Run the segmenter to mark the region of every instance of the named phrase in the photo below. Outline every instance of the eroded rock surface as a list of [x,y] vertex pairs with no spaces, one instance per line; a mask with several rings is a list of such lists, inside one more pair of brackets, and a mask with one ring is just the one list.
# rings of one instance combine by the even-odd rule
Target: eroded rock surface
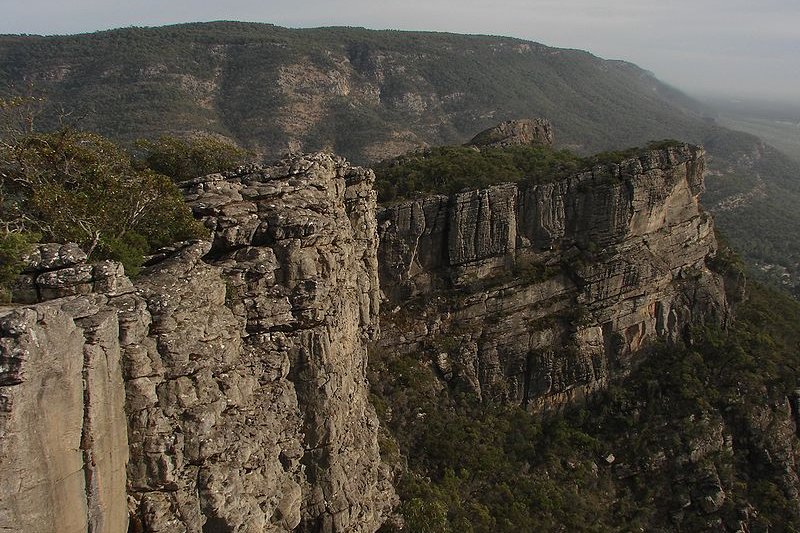
[[[42,287],[47,283],[48,291],[40,290],[37,298],[45,301],[49,294],[72,294],[30,307],[5,307],[0,314],[0,471],[0,529],[4,531],[114,532],[127,530],[126,480],[125,469],[128,458],[128,448],[119,338],[119,321],[113,301],[124,296],[124,288],[132,289],[119,264],[108,262],[90,266],[85,264],[85,255],[68,246],[43,245],[34,252],[26,272]],[[76,272],[86,272],[90,275],[78,285],[74,283]],[[108,289],[105,294],[90,293],[93,287]]]
[[[377,444],[377,418],[369,403],[366,376],[366,344],[378,331],[377,238],[372,174],[326,154],[292,158],[272,167],[247,169],[226,176],[212,175],[184,184],[190,206],[213,232],[213,244],[196,243],[164,254],[146,269],[138,286],[151,317],[149,346],[134,345],[129,352],[126,380],[131,428],[131,506],[141,528],[148,531],[268,531],[375,532],[395,501],[388,471],[380,462]],[[135,315],[129,321],[137,330],[142,328]]]
[[554,135],[551,123],[547,119],[539,118],[537,119],[526,119],[506,121],[483,131],[477,134],[467,145],[478,147],[504,147],[516,145],[540,145],[551,146],[554,141]]
[[601,166],[568,179],[527,186],[503,184],[484,189],[403,202],[381,210],[380,282],[394,312],[388,315],[381,344],[385,349],[430,352],[452,377],[465,383],[479,395],[539,407],[555,407],[604,386],[612,374],[624,374],[632,356],[653,339],[683,340],[689,324],[729,319],[722,279],[705,263],[717,252],[712,221],[698,204],[704,166],[703,149],[681,146],[648,152],[609,167]]
[[34,305],[4,309],[0,350],[0,527],[13,531],[126,531],[129,518],[131,531],[165,532],[252,531],[375,532],[397,501],[387,468],[381,463],[377,442],[378,419],[368,400],[366,344],[378,335],[377,239],[373,174],[328,154],[292,157],[273,167],[252,167],[225,176],[211,175],[184,184],[190,206],[212,231],[212,241],[182,243],[161,252],[146,265],[134,288],[116,263],[87,264],[85,255],[75,246],[45,245],[34,253],[14,292],[20,302]]
[[[192,209],[211,231],[211,241],[180,243],[152,258],[133,287],[116,262],[89,264],[75,246],[45,245],[34,253],[14,292],[21,305],[4,308],[0,324],[0,527],[14,531],[124,531],[173,532],[242,531],[375,532],[397,502],[388,470],[378,456],[377,419],[368,399],[366,372],[368,342],[401,353],[428,353],[444,380],[465,385],[482,397],[523,404],[533,409],[557,407],[602,387],[626,370],[652,339],[685,339],[689,323],[729,320],[723,280],[708,265],[716,250],[712,222],[696,202],[702,189],[703,151],[684,146],[649,153],[563,180],[524,187],[512,184],[400,203],[376,212],[372,173],[327,154],[293,156],[271,167],[251,167],[188,181],[182,186]],[[715,472],[708,472],[708,491],[692,496],[712,511],[726,499]],[[379,336],[379,280],[389,304]],[[785,451],[753,440],[753,446],[778,459]]]

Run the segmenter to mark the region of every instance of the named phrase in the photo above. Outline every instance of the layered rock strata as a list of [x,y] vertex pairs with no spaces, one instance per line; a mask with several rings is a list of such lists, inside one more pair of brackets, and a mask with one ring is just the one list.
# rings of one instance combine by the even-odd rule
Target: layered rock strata
[[155,532],[257,531],[374,532],[397,500],[386,468],[379,459],[376,416],[368,401],[366,344],[378,334],[377,239],[373,174],[327,154],[293,157],[273,167],[253,167],[234,174],[208,176],[185,184],[188,202],[213,233],[211,242],[183,243],[152,258],[133,288],[116,264],[87,265],[81,253],[72,247],[39,250],[17,288],[24,303],[57,298],[34,306],[10,308],[2,321],[0,455],[3,484],[0,525],[12,531],[86,531],[124,531],[130,516],[130,530]]
[[113,302],[133,292],[133,287],[122,271],[121,265],[109,261],[87,266],[85,255],[75,246],[43,245],[37,249],[18,285],[21,297],[29,301],[43,301],[56,295],[60,298],[30,307],[7,307],[0,310],[0,511],[0,531],[114,532],[126,530],[128,514],[126,499],[126,468],[128,449],[121,353],[119,341],[120,322]]
[[691,323],[728,320],[728,311],[722,279],[706,263],[717,251],[712,222],[697,201],[703,189],[704,152],[686,145],[662,150],[649,151],[615,165],[598,167],[567,179],[530,185],[502,184],[485,189],[408,201],[384,209],[379,213],[381,284],[392,309],[384,323],[383,348],[408,352],[428,351],[446,379],[460,381],[480,395],[537,407],[555,407],[604,386],[612,375],[624,374],[633,355],[656,338],[679,340],[685,336]]

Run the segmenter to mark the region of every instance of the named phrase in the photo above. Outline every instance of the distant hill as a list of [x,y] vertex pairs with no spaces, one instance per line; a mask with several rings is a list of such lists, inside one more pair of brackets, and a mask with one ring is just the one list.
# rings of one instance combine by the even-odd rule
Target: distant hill
[[74,36],[56,37],[0,36],[0,84],[21,87],[25,79],[84,118],[84,126],[106,134],[128,139],[170,131],[210,130],[232,138],[248,147],[270,155],[299,144],[302,149],[331,148],[361,163],[423,144],[452,144],[469,138],[478,131],[503,120],[542,115],[552,120],[560,142],[586,153],[675,134],[699,140],[698,129],[704,124],[694,111],[694,103],[631,63],[602,60],[584,51],[559,49],[511,38],[339,28],[287,29],[269,25],[224,22],[152,28],[131,28]]
[[[81,119],[81,126],[124,141],[170,133],[184,135],[202,131],[220,134],[270,159],[287,150],[332,149],[358,163],[369,163],[422,146],[466,143],[476,132],[504,120],[543,116],[553,122],[557,146],[583,154],[644,144],[653,139],[674,138],[707,145],[712,159],[706,204],[718,213],[719,225],[749,262],[776,264],[771,271],[798,277],[800,212],[793,208],[800,202],[799,165],[762,144],[756,137],[720,128],[703,106],[631,63],[600,59],[584,51],[553,48],[513,38],[344,28],[290,29],[264,24],[217,22],[150,28],[130,28],[73,36],[0,36],[0,92],[22,92],[29,83]],[[55,123],[55,113],[41,117],[44,125]]]

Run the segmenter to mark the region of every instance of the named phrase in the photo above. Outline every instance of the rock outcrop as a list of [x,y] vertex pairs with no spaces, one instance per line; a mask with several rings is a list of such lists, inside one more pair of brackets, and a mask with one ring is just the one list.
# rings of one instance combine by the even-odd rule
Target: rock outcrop
[[464,382],[478,394],[537,407],[556,407],[606,385],[611,376],[623,374],[633,356],[654,339],[683,340],[689,324],[729,319],[722,279],[705,263],[717,252],[712,221],[699,206],[704,164],[702,149],[683,146],[644,153],[615,165],[598,167],[565,180],[529,185],[503,184],[480,190],[398,203],[379,212],[381,285],[395,313],[387,316],[381,347],[401,351],[427,350],[446,375]]
[[288,160],[274,167],[248,169],[236,174],[208,176],[185,184],[188,202],[213,233],[212,245],[193,245],[170,254],[147,268],[138,286],[152,318],[150,329],[156,350],[130,356],[127,379],[132,451],[129,473],[134,514],[146,531],[201,530],[293,531],[375,531],[393,503],[393,490],[377,451],[377,419],[368,401],[366,377],[366,343],[378,332],[377,242],[371,172],[347,166],[343,160],[322,154]]
[[[60,298],[29,307],[7,307],[0,311],[0,464],[0,529],[6,531],[113,532],[126,530],[128,516],[126,497],[126,468],[128,449],[121,353],[118,340],[120,325],[114,302],[133,290],[120,265],[109,261],[87,266],[84,255],[73,246],[43,245],[33,255],[19,286],[29,287],[20,293],[25,299],[44,300],[53,295]],[[92,293],[95,287],[103,293]]]
[[[465,385],[481,397],[523,404],[532,409],[557,407],[602,387],[625,371],[652,339],[685,339],[691,322],[726,322],[729,313],[722,279],[708,266],[717,249],[711,220],[698,205],[704,163],[702,149],[679,145],[557,181],[528,185],[509,184],[400,203],[377,211],[372,173],[329,154],[293,156],[271,167],[253,166],[182,183],[188,204],[211,232],[211,240],[181,243],[152,257],[133,286],[116,262],[90,264],[76,246],[43,245],[35,252],[15,288],[19,303],[3,309],[0,321],[0,529],[18,531],[130,531],[167,532],[247,531],[376,532],[397,501],[389,471],[378,456],[378,420],[368,400],[367,345],[402,353],[427,352],[444,380]],[[511,123],[483,135],[483,144],[552,141],[549,124]],[[389,304],[381,334],[378,322],[381,288]],[[725,496],[708,493],[710,509]]]
[[549,146],[553,145],[554,137],[552,125],[548,120],[541,118],[536,119],[526,119],[506,121],[477,134],[467,145],[477,147],[506,147],[516,145],[538,145]]
[[212,232],[212,241],[185,243],[164,251],[150,261],[133,287],[116,264],[86,265],[84,255],[71,247],[45,247],[38,251],[17,287],[25,302],[57,298],[37,305],[10,309],[2,321],[0,463],[4,481],[0,525],[10,530],[43,531],[124,531],[129,517],[131,531],[255,531],[374,532],[383,522],[396,500],[387,469],[379,459],[376,415],[368,400],[366,344],[378,334],[377,237],[372,173],[325,154],[290,158],[273,167],[254,167],[224,176],[214,175],[185,183],[188,201]]

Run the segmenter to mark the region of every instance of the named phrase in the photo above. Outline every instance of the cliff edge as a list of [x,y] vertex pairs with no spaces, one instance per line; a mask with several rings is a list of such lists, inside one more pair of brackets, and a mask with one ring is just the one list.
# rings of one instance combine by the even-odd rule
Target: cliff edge
[[691,324],[728,321],[729,311],[722,278],[708,267],[717,250],[712,219],[701,209],[698,198],[703,189],[704,151],[700,148],[682,145],[642,153],[615,164],[601,165],[566,179],[536,184],[500,184],[487,188],[396,203],[379,211],[381,285],[389,302],[381,346],[404,353],[427,351],[438,364],[445,379],[460,381],[480,396],[537,407],[557,407],[606,385],[611,376],[623,374],[633,358],[649,343],[657,339],[686,340]]
[[16,286],[19,303],[2,309],[0,353],[0,529],[19,531],[174,531],[375,532],[398,503],[389,469],[380,459],[377,416],[368,399],[367,346],[432,360],[442,381],[464,386],[482,399],[522,405],[533,411],[559,407],[602,388],[626,372],[656,339],[691,340],[691,323],[725,323],[731,318],[723,278],[710,267],[717,248],[711,219],[698,204],[704,166],[704,150],[684,144],[652,151],[547,183],[505,184],[377,207],[373,173],[326,153],[292,156],[272,166],[251,166],[182,183],[188,204],[212,234],[210,240],[180,243],[151,258],[133,285],[115,262],[90,265],[74,245],[40,245]]
[[366,345],[378,333],[377,239],[373,174],[328,154],[292,157],[272,167],[252,167],[233,174],[207,176],[184,184],[188,202],[212,232],[212,241],[183,243],[152,258],[133,287],[116,264],[89,265],[74,247],[40,248],[19,285],[19,294],[29,306],[4,309],[0,349],[0,469],[4,476],[0,528],[18,531],[125,531],[157,532],[248,531],[374,532],[397,500],[386,468],[380,461],[377,442],[378,419],[368,400]]

